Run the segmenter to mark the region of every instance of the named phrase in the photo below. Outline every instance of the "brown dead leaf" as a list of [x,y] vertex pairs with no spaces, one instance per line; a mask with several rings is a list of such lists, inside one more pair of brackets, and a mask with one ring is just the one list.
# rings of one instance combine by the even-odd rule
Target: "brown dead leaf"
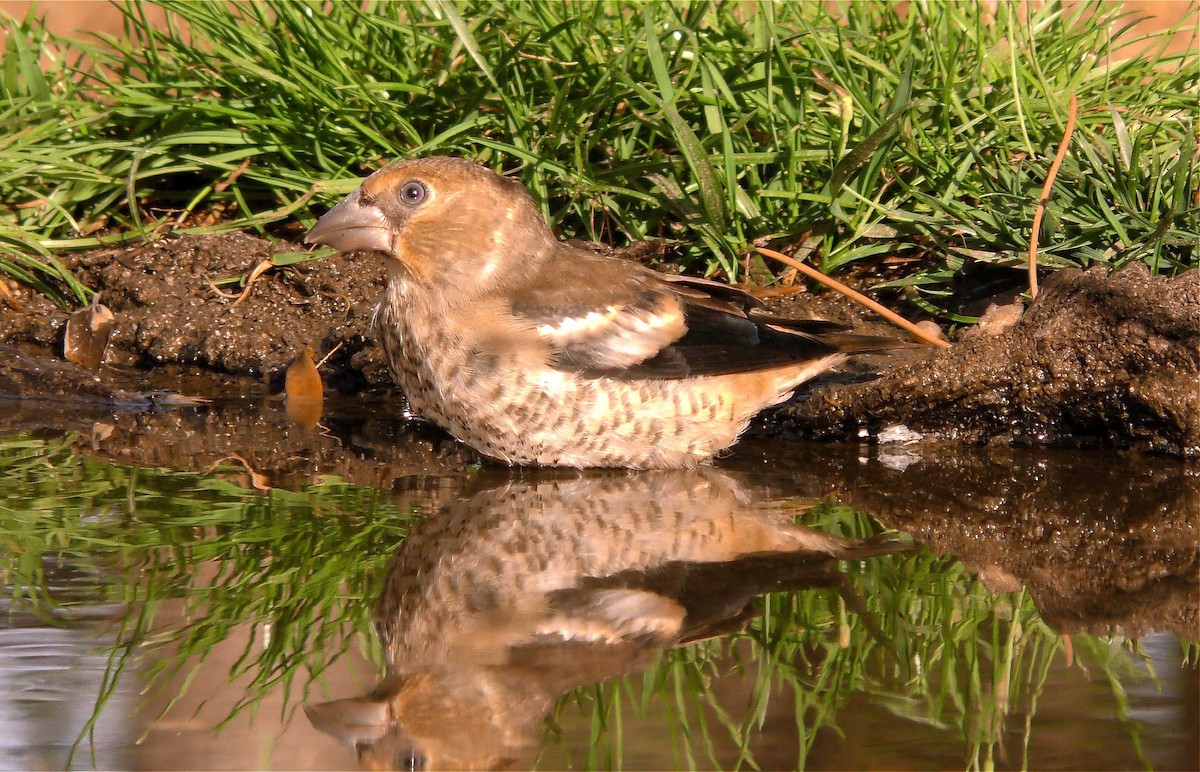
[[111,333],[115,325],[115,316],[107,307],[99,303],[99,293],[95,293],[90,305],[71,314],[67,319],[64,342],[64,356],[67,361],[75,363],[91,370],[98,369],[103,359]]
[[323,411],[323,387],[316,363],[313,348],[307,347],[286,370],[285,379],[286,413],[294,421],[306,430],[311,430],[317,425]]
[[14,311],[23,312],[27,309],[17,299],[14,292],[6,280],[0,278],[0,295]]
[[100,216],[99,218],[89,223],[82,225],[79,230],[80,237],[89,237],[107,226],[110,219],[106,216]]
[[249,476],[250,485],[255,489],[264,491],[271,490],[273,486],[268,475],[256,471],[250,463],[243,457],[235,452],[217,461],[209,467],[205,474],[210,474],[226,461],[231,459],[237,461],[246,471]]
[[93,451],[98,451],[101,444],[111,436],[115,429],[115,425],[107,422],[97,422],[92,425],[90,443]]
[[214,192],[220,193],[223,192],[247,170],[251,162],[251,157],[246,157],[239,167],[232,172],[223,180],[214,186]]

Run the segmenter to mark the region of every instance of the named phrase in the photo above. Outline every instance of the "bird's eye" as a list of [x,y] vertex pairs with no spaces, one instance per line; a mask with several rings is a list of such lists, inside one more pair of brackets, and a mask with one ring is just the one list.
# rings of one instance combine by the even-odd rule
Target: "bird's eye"
[[400,190],[400,198],[403,203],[412,206],[418,205],[424,201],[427,196],[427,189],[423,184],[415,180],[404,183]]

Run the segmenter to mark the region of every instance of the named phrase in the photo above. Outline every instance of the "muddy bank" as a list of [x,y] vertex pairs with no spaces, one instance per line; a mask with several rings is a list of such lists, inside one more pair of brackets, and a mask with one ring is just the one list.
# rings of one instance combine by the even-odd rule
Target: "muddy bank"
[[[63,256],[64,263],[80,280],[100,293],[102,302],[115,313],[116,323],[101,373],[102,380],[113,377],[113,367],[136,368],[144,372],[161,365],[186,365],[267,382],[280,377],[288,364],[308,345],[321,355],[342,346],[322,371],[329,389],[344,390],[390,386],[375,347],[367,336],[374,305],[384,286],[381,258],[369,254],[352,259],[340,255],[274,269],[261,276],[240,305],[218,293],[211,283],[247,276],[254,267],[277,252],[300,247],[271,243],[240,232],[200,237],[168,237],[143,246],[114,248]],[[40,296],[25,292],[17,297],[24,310],[5,307],[0,312],[0,340],[33,351],[61,351],[66,314]],[[223,291],[237,293],[241,286],[225,284]],[[6,385],[0,373],[0,391]]]
[[[1152,277],[1136,266],[1109,278],[1099,271],[1064,271],[1049,281],[1038,301],[1013,325],[1000,321],[967,331],[949,352],[918,351],[856,363],[816,383],[784,410],[771,415],[758,427],[804,437],[856,438],[903,426],[897,436],[957,442],[1129,448],[1200,458],[1200,271],[1173,278]],[[66,314],[38,294],[16,290],[17,307],[0,301],[0,342],[16,348],[0,350],[0,394],[34,397],[46,394],[127,403],[154,402],[147,392],[194,389],[181,365],[235,378],[219,387],[219,394],[260,387],[279,390],[285,367],[308,345],[320,356],[335,351],[321,371],[327,389],[370,396],[393,391],[370,327],[374,305],[384,286],[379,256],[337,256],[272,269],[261,277],[238,306],[210,284],[245,275],[274,252],[291,248],[239,233],[198,237],[169,237],[141,246],[112,248],[62,256],[63,262],[86,284],[96,289],[117,318],[104,364],[96,376],[64,363],[37,365],[60,359]],[[887,328],[865,321],[857,307],[828,295],[799,295],[782,306],[788,313],[843,321],[876,335]],[[864,370],[886,370],[880,379],[863,384]]]
[[1101,269],[1062,271],[1052,277],[1035,303],[1019,318],[1019,309],[995,309],[996,324],[969,329],[952,348],[929,359],[890,370],[873,382],[827,390],[811,389],[783,411],[777,425],[802,436],[838,438],[902,427],[899,437],[1042,446],[1134,448],[1200,458],[1200,271],[1193,270],[1174,278],[1151,276],[1139,263],[1109,277]]

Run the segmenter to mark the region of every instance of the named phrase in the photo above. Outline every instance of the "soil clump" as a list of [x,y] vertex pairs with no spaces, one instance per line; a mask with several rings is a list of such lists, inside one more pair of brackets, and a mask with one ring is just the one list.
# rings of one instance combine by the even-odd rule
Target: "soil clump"
[[1200,459],[1200,271],[1193,270],[1175,277],[1153,276],[1139,263],[1110,276],[1102,269],[1060,271],[1047,282],[1040,296],[1023,315],[1010,313],[1013,307],[996,307],[980,326],[966,331],[953,346],[926,359],[893,368],[868,383],[840,385],[830,389],[810,388],[775,417],[774,426],[798,435],[817,438],[875,437],[1062,447],[1103,447],[1154,451]]

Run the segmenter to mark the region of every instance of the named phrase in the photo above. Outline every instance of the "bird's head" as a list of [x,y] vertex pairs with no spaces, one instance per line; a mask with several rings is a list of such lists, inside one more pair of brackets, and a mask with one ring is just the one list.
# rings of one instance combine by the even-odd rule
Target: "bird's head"
[[461,158],[436,157],[392,163],[369,176],[360,187],[320,218],[304,239],[310,243],[328,245],[342,251],[377,250],[396,261],[391,267],[407,279],[441,293],[453,286],[455,295],[465,303],[485,292],[522,281],[553,248],[557,242],[523,185]]

